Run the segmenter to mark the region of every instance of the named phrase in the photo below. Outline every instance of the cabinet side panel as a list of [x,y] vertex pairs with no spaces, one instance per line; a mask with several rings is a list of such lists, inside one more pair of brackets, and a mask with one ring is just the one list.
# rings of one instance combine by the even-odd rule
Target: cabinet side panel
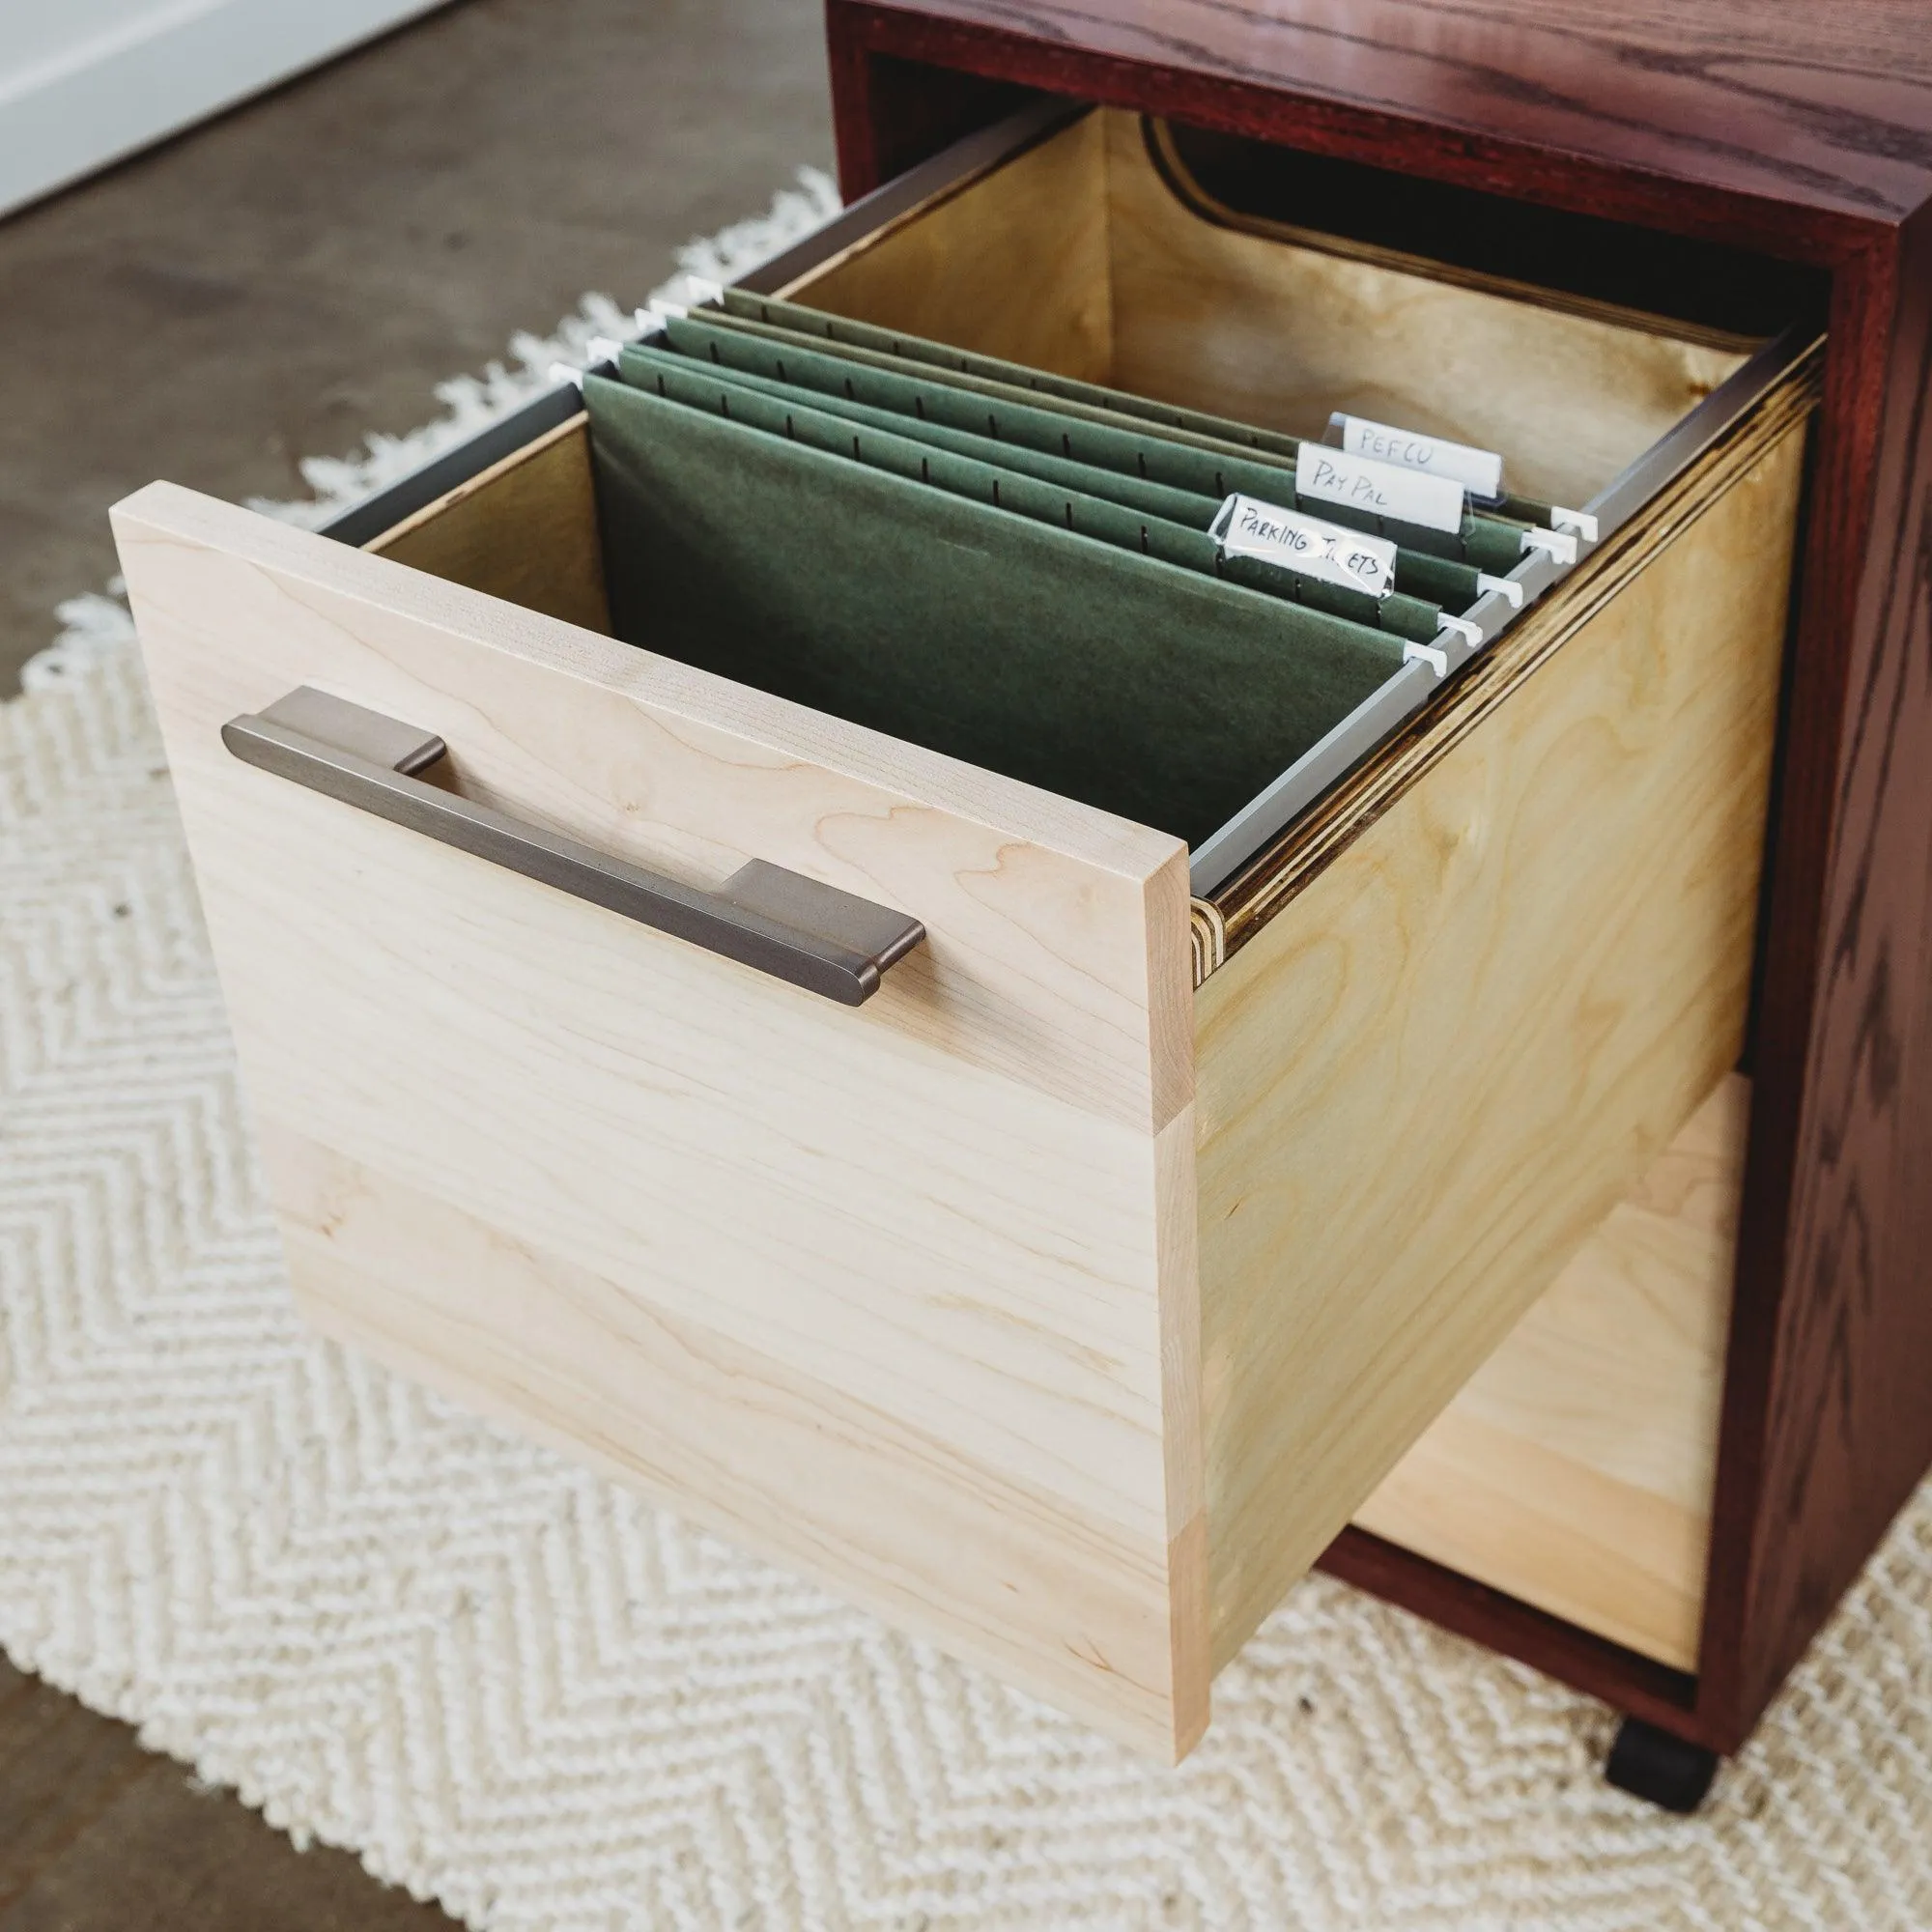
[[1755,1049],[1756,1094],[1740,1236],[1740,1271],[1722,1443],[1702,1716],[1717,1747],[1735,1749],[1858,1573],[1932,1462],[1932,1005],[1927,963],[1932,954],[1932,210],[1924,210],[1835,286],[1833,356],[1777,825],[1779,859]]
[[1356,1525],[1685,1672],[1695,1670],[1710,1544],[1711,1507],[1749,1089],[1745,1075],[1730,1073],[1716,1090],[1355,1516]]
[[1229,1658],[1735,1063],[1742,1042],[1804,433],[1795,427],[1742,474],[1202,987],[1197,1004],[1204,1355],[1215,1658]]

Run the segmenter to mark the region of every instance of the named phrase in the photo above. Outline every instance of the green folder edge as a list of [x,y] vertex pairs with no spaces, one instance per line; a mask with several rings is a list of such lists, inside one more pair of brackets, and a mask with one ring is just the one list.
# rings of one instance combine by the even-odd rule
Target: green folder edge
[[[584,384],[614,636],[665,655],[1201,843],[1222,829],[1328,734],[1381,693],[1406,668],[1401,639],[998,510],[593,375]],[[925,598],[916,611],[893,607],[909,590]]]
[[[696,356],[633,344],[619,357],[619,378],[630,385],[841,454],[880,468],[1151,555],[1421,643],[1433,642],[1441,629],[1441,604],[1399,589],[1380,598],[1243,556],[1223,560],[1208,526],[1219,504],[1126,473],[1116,474],[1022,445],[971,435],[943,425],[712,363]],[[1475,571],[1403,553],[1397,571],[1398,585],[1412,573],[1449,573],[1463,608],[1477,601]]]

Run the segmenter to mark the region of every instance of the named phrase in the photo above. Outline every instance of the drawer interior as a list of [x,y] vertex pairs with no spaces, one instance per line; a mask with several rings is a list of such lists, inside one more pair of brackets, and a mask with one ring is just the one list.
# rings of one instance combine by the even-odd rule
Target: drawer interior
[[1171,133],[1121,109],[1099,108],[1008,163],[791,280],[782,292],[826,310],[1318,440],[1334,411],[1346,412],[1504,452],[1516,489],[1553,503],[1581,507],[1743,364],[1755,339],[1599,306],[1589,313],[1518,290],[1505,294],[1320,238],[1321,212],[1311,211],[1299,241],[1272,222],[1244,222],[1195,185]]
[[[1482,593],[1508,568],[1517,604],[1545,580],[1486,552],[1489,575],[1457,563],[1401,629],[1390,598],[1366,624],[1347,592],[1265,599],[1218,557],[1216,582],[936,489],[919,492],[829,447],[772,450],[723,418],[781,405],[739,386],[748,372],[727,366],[705,408],[663,409],[626,352],[627,392],[591,381],[589,423],[557,429],[377,538],[370,546],[424,569],[1181,838],[1195,853],[1195,894],[1211,899],[1332,780],[1412,712],[1433,683],[1413,646],[1434,643],[1438,670],[1513,617],[1503,599]],[[1641,316],[1536,300],[1297,239],[1222,210],[1192,181],[1169,132],[1115,110],[1094,110],[828,255],[761,298],[733,295],[731,320],[749,329],[808,314],[965,353],[1199,412],[1253,437],[1266,461],[1332,435],[1330,417],[1348,412],[1502,452],[1510,490],[1489,533],[1519,541],[1506,513],[1596,530],[1594,511],[1749,362],[1755,340]],[[657,368],[695,384],[722,332]],[[1441,557],[1405,549],[1403,567],[1444,575]],[[703,318],[669,322],[702,338]]]

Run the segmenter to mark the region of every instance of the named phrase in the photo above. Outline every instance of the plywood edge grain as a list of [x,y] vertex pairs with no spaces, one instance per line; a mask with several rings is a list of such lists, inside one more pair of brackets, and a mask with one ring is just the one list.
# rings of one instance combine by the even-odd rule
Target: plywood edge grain
[[1277,842],[1212,895],[1223,922],[1224,958],[1234,956],[1389,809],[1397,799],[1584,630],[1590,621],[1781,443],[1802,436],[1821,398],[1823,347],[1821,340],[1735,429],[1478,657],[1404,730],[1340,782]]

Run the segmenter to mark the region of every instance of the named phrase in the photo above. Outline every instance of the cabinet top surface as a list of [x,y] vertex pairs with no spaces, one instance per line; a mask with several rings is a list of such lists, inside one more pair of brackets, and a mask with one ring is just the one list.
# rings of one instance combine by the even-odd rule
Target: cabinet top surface
[[1932,199],[1932,6],[1921,0],[1632,0],[1607,8],[1599,0],[878,0],[877,14],[914,15],[1039,43],[1033,73],[1007,58],[1002,71],[1050,87],[1085,55],[1148,64],[1164,71],[1284,93],[1534,147],[1833,214],[1894,223]]

